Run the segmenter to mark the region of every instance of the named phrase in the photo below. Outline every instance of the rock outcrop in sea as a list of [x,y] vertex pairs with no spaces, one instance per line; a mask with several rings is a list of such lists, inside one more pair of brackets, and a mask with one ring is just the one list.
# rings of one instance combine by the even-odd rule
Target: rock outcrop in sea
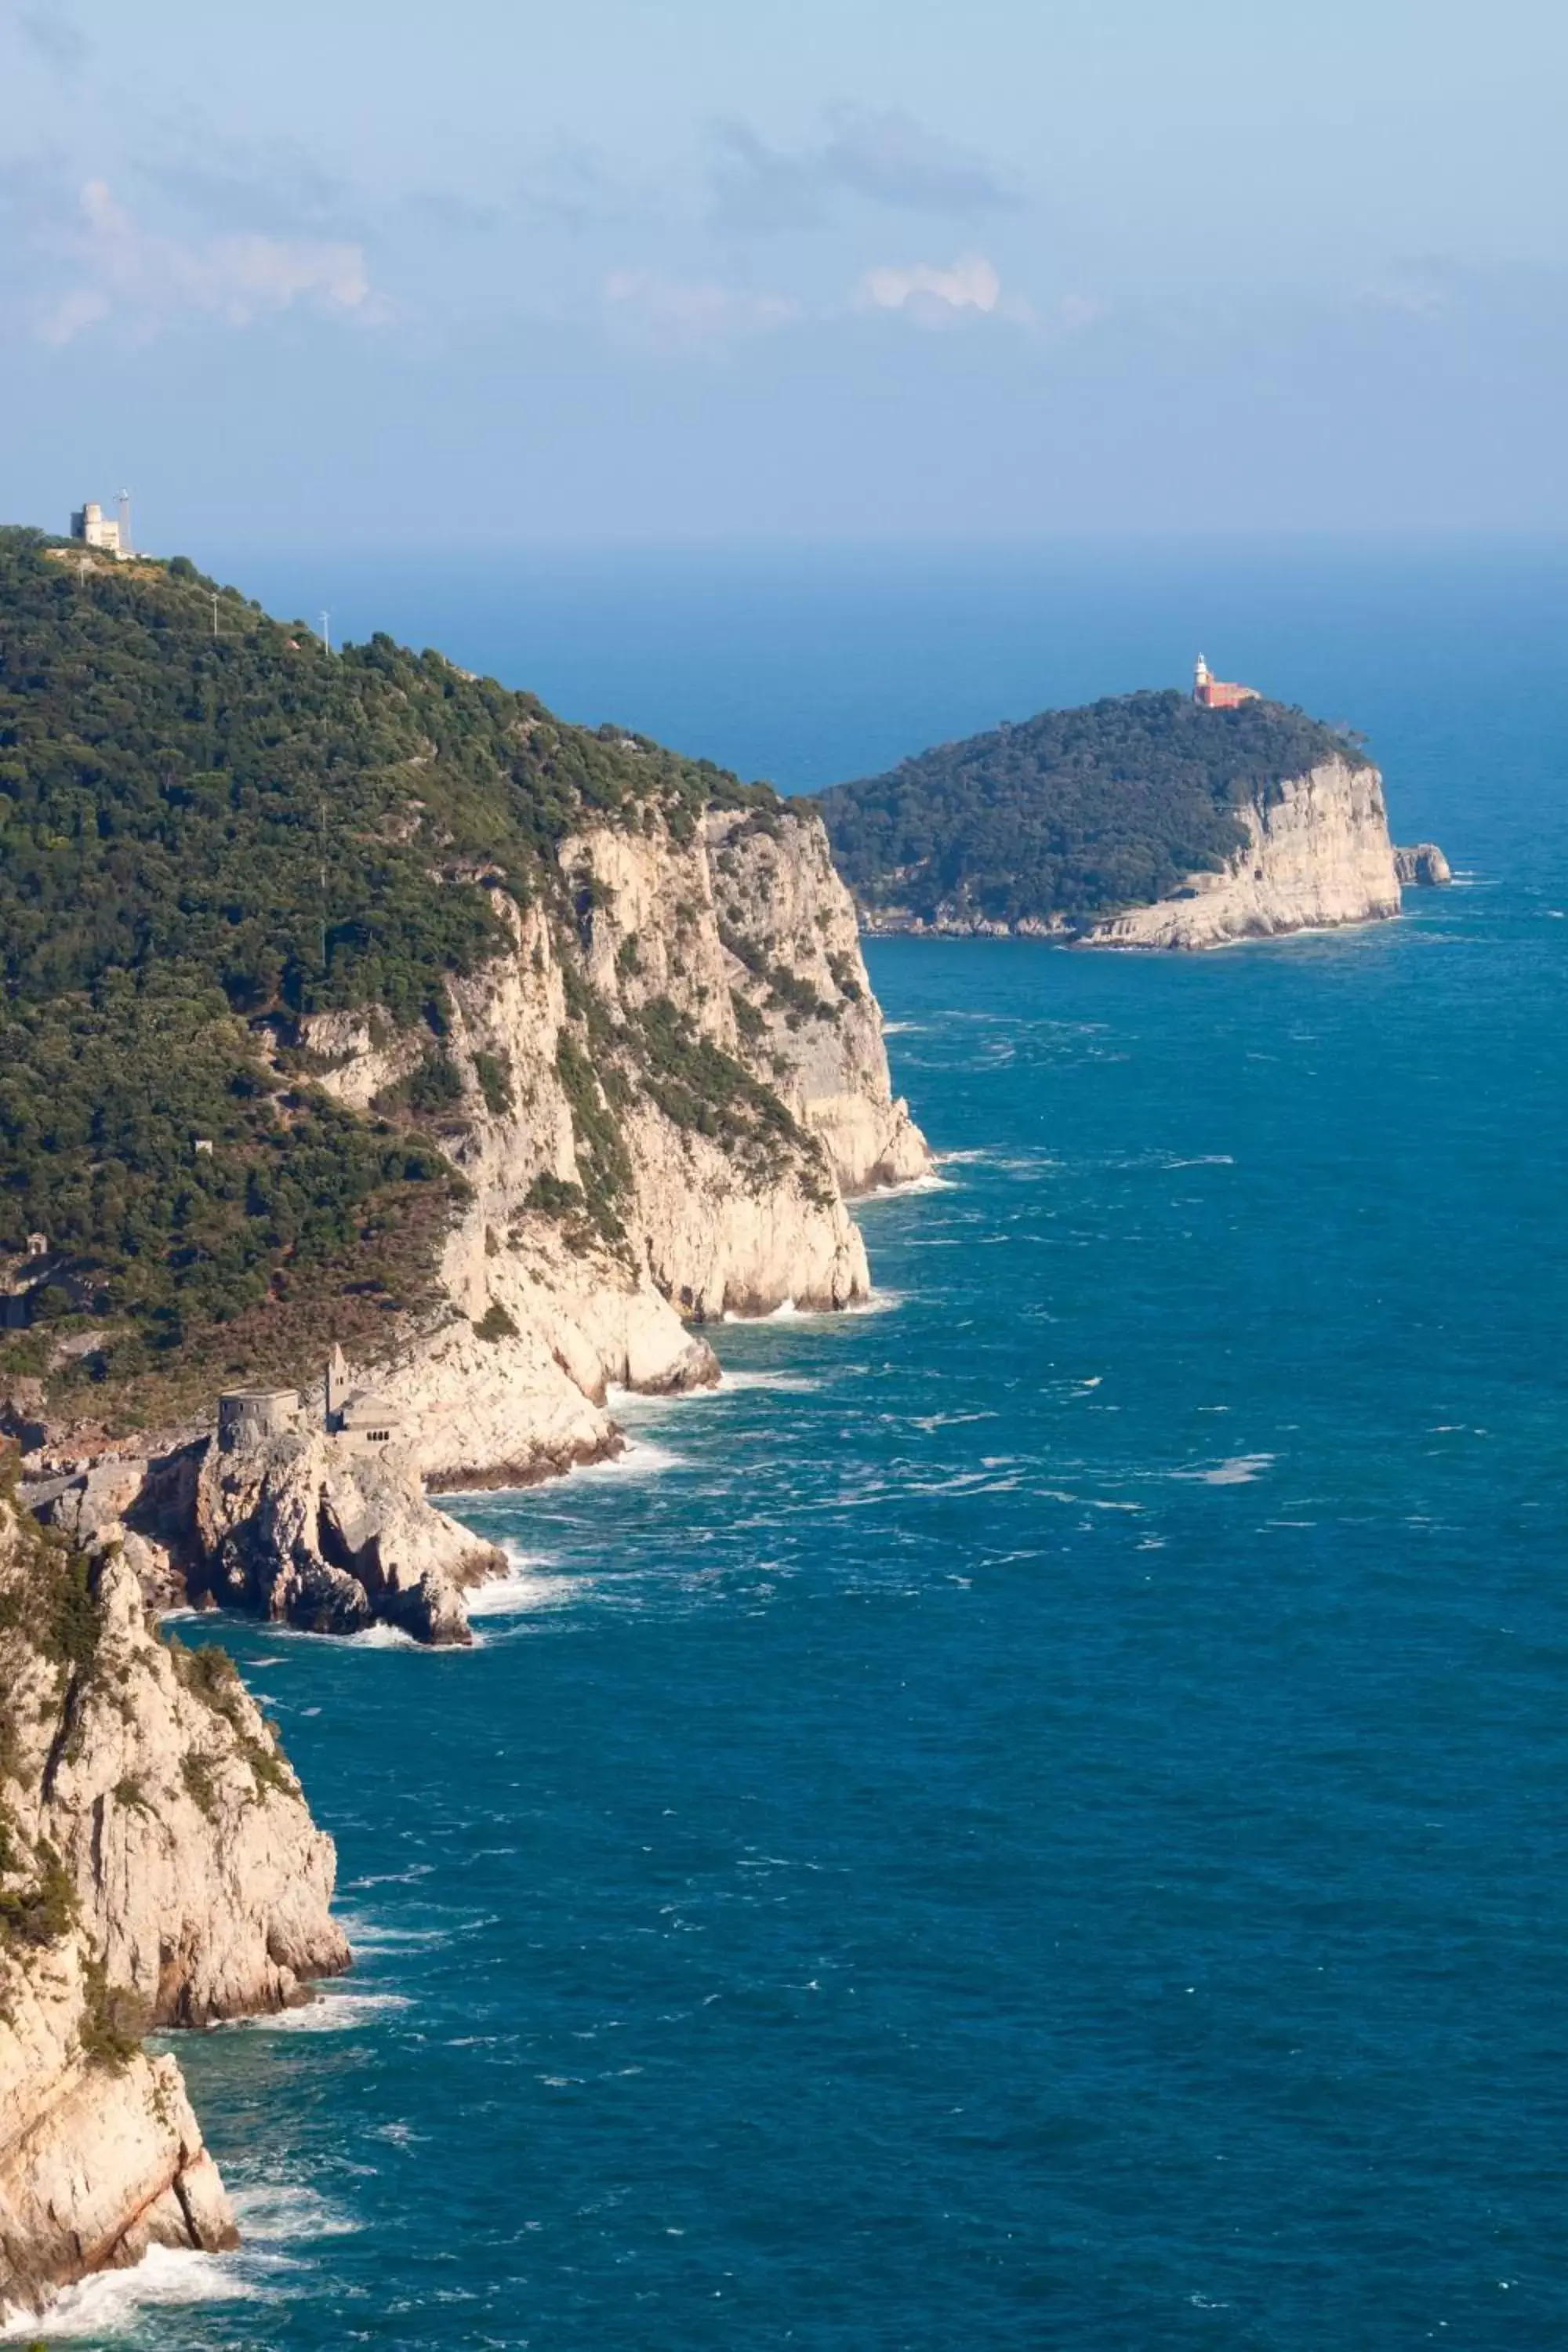
[[1449,864],[1442,849],[1433,842],[1394,847],[1394,856],[1397,877],[1403,887],[1443,887],[1451,884],[1453,877]]
[[196,1480],[194,1533],[196,1561],[188,1582],[195,1596],[321,1633],[352,1634],[381,1621],[434,1644],[465,1643],[470,1638],[462,1596],[466,1588],[505,1571],[505,1556],[426,1502],[410,1449],[396,1444],[377,1454],[348,1453],[331,1433],[321,1430],[289,1433],[250,1443],[207,1444]]
[[331,1842],[316,1829],[276,1737],[221,1653],[162,1643],[150,1628],[138,1571],[115,1544],[80,1551],[17,1507],[14,1454],[0,1487],[0,2306],[26,2312],[90,2271],[134,2263],[151,2244],[214,2250],[235,2242],[234,2216],[173,2058],[142,2050],[145,2031],[274,2011],[299,1998],[307,1980],[348,1966],[348,1945],[329,1910],[336,1865]]

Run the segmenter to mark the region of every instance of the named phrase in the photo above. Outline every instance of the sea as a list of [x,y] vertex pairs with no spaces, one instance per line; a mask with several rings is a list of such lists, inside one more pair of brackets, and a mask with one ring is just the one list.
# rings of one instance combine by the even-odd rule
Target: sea
[[1384,772],[1398,838],[1439,840],[1458,877],[1389,926],[1182,958],[1089,956],[1029,942],[882,940],[869,950],[895,1076],[939,1156],[930,1182],[859,1206],[877,1288],[865,1310],[720,1326],[722,1387],[689,1402],[625,1401],[626,1455],[549,1486],[454,1506],[510,1555],[467,1654],[222,1626],[337,1842],[356,1970],[306,2010],[177,2042],[246,2235],[231,2258],[161,2257],[68,2299],[49,2340],[180,2352],[1078,2352],[1560,2351],[1568,2341],[1568,550],[1529,544],[602,554],[485,567],[251,562],[236,574],[272,604],[437,644],[585,719],[615,719],[799,791],[1047,704],[1186,678],[1194,656],[1364,732]]

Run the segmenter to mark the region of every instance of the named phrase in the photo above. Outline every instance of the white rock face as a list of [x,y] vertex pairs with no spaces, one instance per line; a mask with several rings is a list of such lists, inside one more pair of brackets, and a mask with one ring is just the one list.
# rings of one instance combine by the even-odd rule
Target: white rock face
[[1400,912],[1400,889],[1379,772],[1370,766],[1335,758],[1279,786],[1272,805],[1251,803],[1238,812],[1247,832],[1247,844],[1216,873],[1192,875],[1184,896],[1128,910],[1092,927],[1081,939],[1089,946],[1174,950],[1209,949],[1234,940],[1384,920]]
[[285,1435],[230,1451],[214,1442],[203,1459],[195,1494],[195,1535],[206,1565],[207,1591],[226,1604],[317,1633],[351,1633],[384,1621],[433,1643],[466,1643],[469,1638],[462,1590],[506,1569],[504,1555],[426,1502],[413,1454],[400,1445],[374,1457],[356,1456],[325,1432]]
[[215,2252],[237,2242],[234,2217],[216,2166],[206,2151],[175,2060],[139,2053],[114,2065],[86,2053],[80,2026],[91,1996],[88,1942],[79,1930],[7,1977],[5,2012],[0,2016],[0,2312],[41,2311],[54,2291],[93,2271],[133,2264],[153,2243]]
[[[864,970],[851,900],[834,870],[820,820],[783,812],[714,812],[683,839],[651,814],[647,831],[605,827],[565,841],[560,860],[575,904],[579,957],[568,970],[546,912],[494,898],[513,946],[482,971],[452,982],[449,1052],[465,1083],[464,1122],[441,1139],[473,1191],[447,1241],[441,1270],[447,1307],[374,1370],[374,1383],[414,1431],[418,1468],[438,1487],[523,1483],[615,1451],[621,1440],[605,1406],[610,1385],[664,1391],[712,1382],[718,1365],[689,1323],[795,1304],[832,1309],[866,1296],[870,1281],[862,1241],[843,1196],[920,1175],[931,1165],[925,1142],[891,1091],[879,1013]],[[306,1043],[328,1062],[320,1082],[359,1109],[407,1069],[408,1055],[378,1016],[332,1014],[306,1023]],[[558,1205],[564,1188],[604,1192],[609,1171],[620,1240]],[[601,1121],[616,1132],[624,1160],[612,1169],[589,1132]],[[633,1083],[615,1079],[616,1037],[631,1035]],[[688,1037],[726,1058],[702,1067],[681,1061]],[[737,1066],[751,1093],[721,1101]]]
[[1403,887],[1446,887],[1453,881],[1451,867],[1442,849],[1436,843],[1425,842],[1408,845],[1395,845],[1394,856],[1398,878]]
[[0,1795],[5,1828],[0,1927],[0,2304],[37,2308],[50,2290],[93,2269],[135,2261],[150,2243],[212,2248],[234,2242],[234,2221],[172,2057],[148,2058],[135,2044],[142,2030],[276,2009],[299,1996],[303,1979],[346,1967],[349,1948],[329,1909],[336,1864],[331,1841],[316,1830],[272,1732],[224,1660],[165,1648],[149,1630],[135,1568],[113,1549],[100,1556],[85,1582],[66,1570],[63,1556],[0,1494]]
[[734,955],[729,958],[730,980],[763,1015],[764,1032],[749,1048],[753,1066],[765,1066],[804,1124],[825,1140],[843,1192],[852,1194],[917,1179],[931,1170],[931,1154],[903,1100],[892,1097],[880,1013],[864,966],[853,900],[833,866],[826,831],[817,820],[794,819],[775,832],[730,812],[710,816],[706,832],[721,927],[805,981],[836,1013],[830,1022],[810,1017],[791,1027],[788,1011]]

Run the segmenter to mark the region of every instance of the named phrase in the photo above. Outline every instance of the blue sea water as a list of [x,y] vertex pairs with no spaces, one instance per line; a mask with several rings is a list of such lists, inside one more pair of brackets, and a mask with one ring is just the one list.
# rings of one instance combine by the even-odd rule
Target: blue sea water
[[[943,1158],[937,1186],[865,1204],[876,1311],[722,1327],[717,1395],[626,1409],[636,1443],[622,1464],[461,1508],[516,1554],[468,1655],[225,1628],[333,1832],[360,1968],[309,2011],[179,2042],[196,2104],[247,2224],[246,2251],[89,2288],[68,2322],[79,2339],[196,2352],[339,2347],[956,2352],[974,2347],[1370,2352],[1426,2343],[1556,2352],[1568,2339],[1564,2216],[1568,1958],[1568,702],[1561,662],[1568,562],[1546,551],[1192,559],[1092,573],[908,574],[692,584],[708,622],[639,709],[607,586],[604,700],[542,680],[558,697],[808,783],[1039,701],[1177,672],[1201,590],[1210,658],[1372,732],[1402,834],[1442,839],[1463,877],[1392,927],[1183,960],[1087,958],[1024,943],[883,941],[871,951],[897,1077]],[[817,631],[835,719],[813,712],[799,648]],[[726,753],[724,646],[750,690]],[[859,655],[822,620],[861,611]]]

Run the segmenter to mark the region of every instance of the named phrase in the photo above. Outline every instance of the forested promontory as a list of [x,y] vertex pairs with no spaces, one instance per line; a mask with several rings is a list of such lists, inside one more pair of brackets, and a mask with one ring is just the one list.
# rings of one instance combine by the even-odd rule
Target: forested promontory
[[921,1171],[926,1147],[895,1099],[850,907],[816,812],[624,729],[567,725],[535,698],[380,635],[336,652],[180,559],[129,561],[17,529],[0,535],[0,1424],[74,1457],[134,1431],[171,1437],[208,1419],[222,1387],[319,1382],[328,1346],[340,1343],[363,1376],[402,1381],[423,1467],[433,1476],[533,1475],[616,1444],[605,1383],[670,1385],[715,1373],[682,1323],[796,1300],[837,1307],[866,1290],[865,1248],[841,1195]]
[[[511,945],[511,909],[544,908],[569,938],[593,918],[559,861],[563,839],[598,827],[687,841],[715,808],[771,824],[775,795],[614,727],[596,731],[561,723],[536,699],[380,636],[331,655],[303,624],[280,622],[184,561],[117,562],[20,528],[0,535],[0,1245],[20,1307],[30,1236],[48,1272],[0,1334],[0,1371],[119,1389],[185,1360],[205,1381],[298,1369],[334,1334],[362,1345],[430,1296],[440,1244],[465,1192],[453,1146],[473,1111],[510,1103],[513,1074],[483,1057],[461,1076],[448,1049],[448,986]],[[734,1129],[791,1121],[752,1076],[665,1010],[620,1037],[579,990],[570,1068],[599,1227],[612,1229],[623,1155],[601,1086],[706,1088],[700,1117]],[[402,1073],[363,1114],[334,1098],[300,1025],[314,1014],[363,1007]],[[561,1185],[559,1206],[584,1208],[584,1186]]]
[[1296,709],[1258,698],[1229,710],[1205,709],[1176,691],[1145,691],[1039,716],[918,754],[886,774],[837,786],[819,796],[837,861],[870,922],[950,928],[1086,926],[1117,910],[1172,898],[1196,874],[1218,871],[1247,841],[1243,809],[1268,806],[1283,783],[1332,760],[1365,765],[1344,737]]

